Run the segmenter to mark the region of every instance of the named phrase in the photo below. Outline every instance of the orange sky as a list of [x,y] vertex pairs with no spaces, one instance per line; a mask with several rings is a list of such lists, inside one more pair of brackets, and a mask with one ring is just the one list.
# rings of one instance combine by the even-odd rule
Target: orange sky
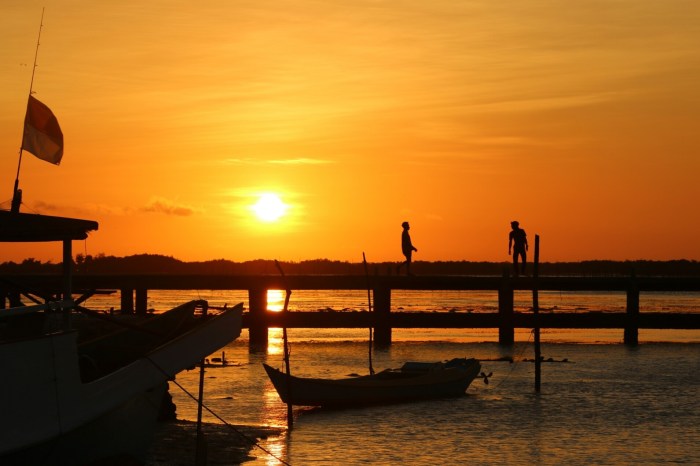
[[[24,153],[20,178],[25,211],[98,220],[101,229],[73,247],[76,253],[123,255],[155,252],[188,261],[224,258],[239,261],[261,258],[289,261],[320,258],[360,262],[364,250],[369,261],[400,260],[401,221],[411,221],[416,260],[507,260],[509,222],[517,218],[532,240],[540,234],[542,261],[573,261],[593,259],[700,259],[698,200],[700,165],[700,1],[624,0],[613,2],[400,0],[392,1],[240,0],[177,1],[3,0],[0,31],[0,202],[9,209],[42,6],[46,8],[34,86],[35,96],[55,112],[65,136],[65,154],[59,168]],[[60,245],[0,245],[0,261],[32,259],[59,261]],[[256,219],[250,207],[262,192],[277,193],[288,207],[284,216],[269,224]]]

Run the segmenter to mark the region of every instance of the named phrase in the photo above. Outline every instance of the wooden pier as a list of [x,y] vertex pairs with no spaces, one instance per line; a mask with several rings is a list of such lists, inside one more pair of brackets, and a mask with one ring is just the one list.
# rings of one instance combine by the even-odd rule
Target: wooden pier
[[[373,328],[377,347],[391,345],[392,328],[498,328],[500,344],[514,344],[515,328],[559,328],[588,329],[615,328],[623,330],[624,344],[637,345],[639,329],[700,329],[700,313],[639,312],[639,293],[652,291],[679,292],[700,291],[700,277],[546,277],[530,278],[459,276],[369,276],[369,283],[373,296],[373,312],[326,312],[322,311],[281,313],[268,311],[267,290],[367,290],[368,278],[362,275],[288,275],[285,280],[273,275],[239,276],[227,275],[74,275],[72,287],[87,296],[100,290],[120,290],[121,310],[126,313],[147,313],[148,290],[247,290],[249,312],[244,315],[243,326],[248,328],[251,348],[266,348],[268,339],[268,329],[276,327],[299,328]],[[537,314],[514,311],[514,291],[531,290],[535,287],[540,291],[599,291],[626,293],[626,312],[550,312]],[[498,296],[498,312],[482,313],[391,312],[391,293],[396,290],[426,290],[495,291]],[[59,277],[42,275],[0,277],[0,297],[7,296],[20,285],[27,290],[44,290],[42,296],[48,296],[63,288]],[[1,299],[0,306],[5,307],[5,299]]]

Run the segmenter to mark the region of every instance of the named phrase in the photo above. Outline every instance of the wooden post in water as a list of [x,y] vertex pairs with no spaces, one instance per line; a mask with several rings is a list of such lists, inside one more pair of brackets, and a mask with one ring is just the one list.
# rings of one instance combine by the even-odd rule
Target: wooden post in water
[[120,310],[122,314],[133,314],[134,310],[134,289],[120,289]]
[[375,287],[373,291],[374,303],[374,323],[375,327],[374,334],[374,342],[375,348],[386,348],[391,346],[392,336],[392,328],[390,322],[391,292],[391,288],[379,288]]
[[[205,363],[205,359],[204,356],[200,362],[199,385],[196,433],[195,464],[197,466],[204,466],[208,463],[207,458],[207,445],[205,436],[202,430],[202,411],[203,405],[204,385]],[[207,305],[202,306],[202,319],[206,318],[207,310]]]
[[[63,241],[63,261],[62,265],[63,269],[63,293],[62,300],[72,300],[72,286],[73,270],[72,247],[72,240],[68,239]],[[65,329],[71,328],[71,309],[65,309],[63,315]]]
[[142,288],[137,288],[135,291],[135,313],[138,315],[146,315],[147,311],[147,290]]
[[514,345],[514,291],[508,271],[505,269],[498,292],[499,322],[499,344],[504,345]]
[[[286,386],[289,399],[291,400],[292,396],[291,381],[290,352],[286,324],[283,328],[283,354],[285,366],[285,371],[287,378],[287,382]],[[288,314],[288,306],[292,290],[287,286],[285,274],[278,261],[276,259],[275,264],[279,271],[285,284],[285,291],[286,289],[283,311],[282,311],[285,318]],[[290,400],[287,404],[287,416],[288,428],[290,431],[293,427],[293,407]]]
[[250,350],[255,352],[260,351],[266,351],[268,344],[268,328],[266,319],[267,305],[267,289],[263,288],[248,289],[249,299],[249,346]]
[[624,331],[624,344],[632,346],[638,345],[639,308],[639,287],[633,273],[627,290],[626,303],[626,319]]
[[373,345],[373,309],[371,297],[371,288],[368,267],[365,254],[363,251],[363,262],[367,284],[368,306],[368,312],[370,316],[370,322],[368,328],[369,333],[368,344],[368,362],[369,374],[372,375],[375,373],[373,367],[372,359]]
[[537,280],[538,276],[539,256],[539,235],[535,235],[535,248],[534,257],[533,280],[533,310],[535,327],[534,328],[534,342],[535,364],[535,391],[539,394],[541,386],[541,359],[540,336],[540,330],[538,318],[539,313],[538,284]]

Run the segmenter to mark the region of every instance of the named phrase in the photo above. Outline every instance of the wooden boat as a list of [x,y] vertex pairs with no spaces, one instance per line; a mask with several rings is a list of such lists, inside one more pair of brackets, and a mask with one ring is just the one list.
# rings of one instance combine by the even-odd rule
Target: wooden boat
[[264,363],[263,365],[281,400],[285,403],[300,406],[349,407],[376,404],[387,404],[464,395],[467,388],[479,374],[481,366],[477,359],[456,358],[446,362],[427,363],[421,362],[407,362],[399,369],[389,369],[370,375],[340,379],[302,378],[286,374]]
[[84,322],[75,326],[79,329],[78,351],[81,364],[81,374],[85,382],[100,375],[120,368],[164,343],[195,325],[197,320],[194,314],[197,307],[204,309],[208,307],[206,302],[201,300],[193,300],[160,314],[142,317],[140,321],[134,322],[125,319],[134,316],[120,316],[112,321],[112,330],[96,335],[92,335],[84,340],[80,337],[84,334],[88,334],[89,320],[96,318],[94,313],[81,316]]
[[[96,344],[84,346],[82,352],[95,362],[97,369],[88,378],[83,375],[86,369],[78,341],[80,330],[70,325],[48,331],[45,326],[14,325],[17,320],[36,317],[46,320],[70,322],[69,313],[74,306],[70,284],[71,241],[86,238],[88,231],[97,229],[97,222],[82,220],[0,211],[0,242],[62,241],[64,253],[64,287],[62,300],[45,304],[0,309],[0,419],[0,465],[51,464],[85,464],[104,459],[127,458],[143,460],[154,431],[161,401],[169,380],[237,338],[241,329],[242,304],[217,314],[201,315],[184,325],[177,325],[159,338],[143,338],[143,329],[114,332]],[[202,301],[194,301],[178,308],[173,315],[188,315]],[[114,355],[131,343],[138,350]],[[149,325],[149,330],[157,332],[157,325]]]
[[[67,464],[65,454],[95,450],[94,441],[75,435],[71,442],[66,441],[73,432],[88,425],[98,425],[103,416],[114,416],[114,412],[123,408],[139,413],[138,421],[126,424],[131,428],[142,430],[143,424],[154,425],[165,383],[181,371],[195,366],[198,361],[235,339],[240,333],[242,304],[217,315],[206,318],[191,328],[117,369],[84,384],[80,371],[80,359],[76,342],[77,332],[71,331],[0,343],[0,366],[3,372],[3,397],[0,401],[2,417],[13,421],[0,424],[0,464],[11,464],[14,458],[26,464],[27,453],[33,458],[40,454],[59,459],[48,464]],[[113,444],[112,432],[115,426],[102,425],[104,429],[98,435]],[[102,456],[116,447],[101,448],[94,454]],[[124,451],[134,454],[128,442]],[[148,408],[134,411],[133,404]],[[81,440],[80,446],[74,444],[74,440]],[[120,415],[124,419],[129,419],[130,415]],[[148,419],[144,420],[143,414],[148,414]]]

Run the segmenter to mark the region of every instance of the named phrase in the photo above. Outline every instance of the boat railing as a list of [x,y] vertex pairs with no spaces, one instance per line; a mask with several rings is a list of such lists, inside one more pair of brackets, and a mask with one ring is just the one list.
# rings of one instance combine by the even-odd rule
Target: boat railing
[[39,304],[13,307],[0,310],[0,318],[5,317],[13,317],[15,316],[29,314],[42,311],[53,312],[60,312],[69,310],[75,307],[75,301],[71,299],[63,300],[51,301],[43,304]]

